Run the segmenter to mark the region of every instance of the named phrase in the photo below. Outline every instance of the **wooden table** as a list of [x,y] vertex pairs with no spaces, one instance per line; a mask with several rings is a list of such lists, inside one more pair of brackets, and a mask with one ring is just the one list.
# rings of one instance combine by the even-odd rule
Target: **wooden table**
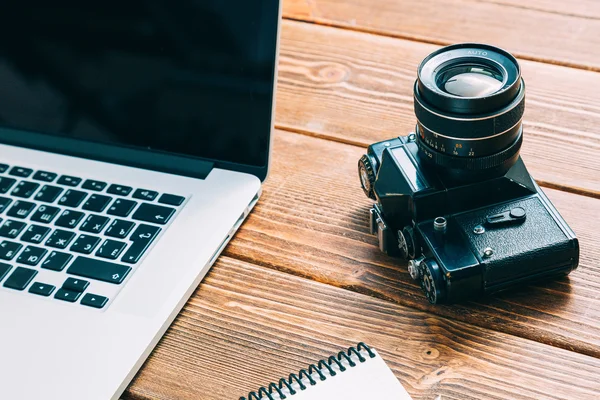
[[[414,399],[498,399],[596,399],[600,397],[600,5],[596,0],[567,1],[549,0],[285,0],[284,9],[273,169],[256,209],[203,282],[124,395],[131,399],[234,399],[344,347],[364,341],[377,348]],[[582,248],[580,268],[566,279],[534,285],[477,301],[451,306],[430,306],[407,273],[405,263],[382,255],[368,231],[368,200],[361,191],[356,170],[357,160],[370,143],[410,132],[415,124],[412,105],[412,88],[418,63],[440,45],[466,41],[486,42],[506,48],[519,57],[527,85],[526,135],[522,155],[531,172],[578,235]]]

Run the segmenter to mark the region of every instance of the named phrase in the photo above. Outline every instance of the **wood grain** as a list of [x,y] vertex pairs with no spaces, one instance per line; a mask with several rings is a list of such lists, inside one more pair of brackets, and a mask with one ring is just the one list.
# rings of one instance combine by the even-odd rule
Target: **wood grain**
[[[596,17],[600,9],[598,2],[587,1],[584,5],[571,7],[572,2],[563,2],[563,6],[554,6],[560,2],[543,1],[538,7],[514,0],[505,1],[457,0],[285,0],[284,4],[284,17],[400,38],[445,45],[458,42],[470,42],[489,43],[505,48],[523,58],[586,69],[600,71],[600,53],[591,50],[600,48],[600,19]],[[567,12],[571,8],[575,8],[574,12]]]
[[[596,226],[600,209],[600,90],[600,52],[600,3],[590,0],[560,3],[555,0],[420,0],[284,0],[284,14],[289,20],[283,23],[277,115],[273,168],[260,202],[159,345],[124,396],[131,399],[233,399],[347,346],[363,340],[377,348],[414,399],[477,399],[597,399],[600,395],[600,248]],[[520,55],[527,87],[526,136],[522,154],[535,178],[548,188],[546,192],[579,236],[582,249],[580,266],[569,278],[531,285],[480,300],[451,306],[430,306],[400,261],[381,254],[368,230],[368,201],[361,192],[355,165],[367,144],[409,132],[415,123],[412,106],[412,90],[418,62],[441,45],[460,41],[490,42]]]
[[578,235],[582,247],[580,267],[567,279],[529,286],[474,302],[449,306],[432,306],[427,303],[419,288],[408,275],[405,262],[384,256],[377,248],[375,238],[368,233],[368,209],[371,203],[362,193],[356,171],[356,162],[364,150],[357,147],[286,132],[278,132],[275,139],[273,172],[265,188],[263,197],[254,211],[226,250],[226,255],[296,275],[451,318],[594,356],[600,357],[600,250],[597,228],[600,200],[553,190],[545,191]]
[[[280,128],[363,146],[410,132],[415,126],[412,94],[417,66],[423,58],[438,47],[422,43],[386,38],[338,29],[288,21],[283,26],[276,124]],[[524,124],[526,134],[522,154],[531,172],[542,185],[600,197],[600,166],[598,159],[600,148],[600,91],[591,89],[600,86],[600,74],[592,72],[526,61],[522,61],[522,68],[527,87],[526,110]]]
[[600,19],[600,4],[595,0],[560,1],[552,0],[529,0],[525,2],[518,0],[480,0],[481,2],[495,4],[517,8],[517,9],[521,8],[538,11],[546,13],[558,14],[566,16],[574,16],[587,19]]
[[227,258],[221,258],[201,285],[167,333],[124,397],[132,399],[196,399],[211,400],[236,399],[259,387],[360,341],[368,342],[377,349],[414,399],[432,399],[439,395],[446,399],[595,399],[600,393],[597,372],[600,368],[600,360],[504,334],[435,316],[384,301]]

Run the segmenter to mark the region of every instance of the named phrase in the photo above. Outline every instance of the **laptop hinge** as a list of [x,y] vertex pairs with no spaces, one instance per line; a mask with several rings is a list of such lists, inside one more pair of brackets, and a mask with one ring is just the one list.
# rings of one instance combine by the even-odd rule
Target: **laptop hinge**
[[201,179],[205,179],[214,167],[214,163],[208,161],[190,157],[173,155],[157,151],[136,149],[80,140],[67,137],[20,131],[6,128],[0,128],[0,143],[50,152],[111,163],[123,165]]

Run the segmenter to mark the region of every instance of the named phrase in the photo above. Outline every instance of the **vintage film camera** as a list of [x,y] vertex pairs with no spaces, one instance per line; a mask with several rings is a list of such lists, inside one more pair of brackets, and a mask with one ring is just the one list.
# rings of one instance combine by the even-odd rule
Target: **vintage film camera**
[[381,251],[409,259],[408,269],[411,276],[420,283],[430,303],[449,303],[497,291],[542,278],[563,276],[578,267],[579,245],[574,233],[529,174],[519,154],[523,139],[522,118],[524,110],[525,88],[518,63],[512,55],[496,47],[478,44],[459,44],[440,49],[427,57],[418,68],[418,76],[414,88],[414,105],[417,121],[415,133],[373,144],[359,161],[359,176],[365,194],[377,202],[370,211],[372,233],[377,234]]

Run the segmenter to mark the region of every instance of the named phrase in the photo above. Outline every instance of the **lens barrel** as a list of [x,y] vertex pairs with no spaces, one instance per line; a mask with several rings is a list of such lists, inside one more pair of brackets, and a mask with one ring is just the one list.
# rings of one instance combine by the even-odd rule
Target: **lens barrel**
[[467,43],[445,47],[429,55],[420,65],[414,89],[414,104],[417,121],[417,140],[422,158],[453,177],[466,180],[488,178],[505,173],[517,161],[522,141],[522,117],[524,112],[525,88],[518,63],[513,56],[501,49],[487,45]]

